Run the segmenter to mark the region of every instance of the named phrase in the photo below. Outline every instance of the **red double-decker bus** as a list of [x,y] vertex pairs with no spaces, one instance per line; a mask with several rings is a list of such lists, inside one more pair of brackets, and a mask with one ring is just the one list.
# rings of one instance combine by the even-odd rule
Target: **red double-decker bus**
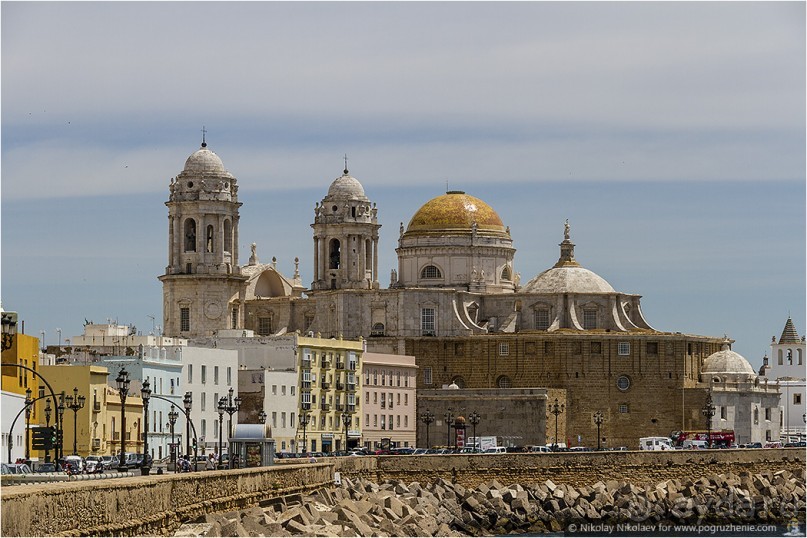
[[682,446],[686,440],[697,441],[707,441],[714,448],[726,448],[735,443],[735,434],[733,430],[714,430],[710,432],[706,430],[694,430],[692,431],[677,431],[672,433],[671,437],[674,446]]

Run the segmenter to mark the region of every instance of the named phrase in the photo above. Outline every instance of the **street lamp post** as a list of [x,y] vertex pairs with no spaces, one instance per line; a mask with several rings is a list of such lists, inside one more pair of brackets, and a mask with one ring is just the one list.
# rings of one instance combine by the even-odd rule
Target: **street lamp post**
[[148,413],[149,402],[152,392],[150,388],[150,383],[147,378],[143,383],[141,389],[141,396],[143,403],[144,412],[143,429],[143,461],[141,465],[141,475],[148,476],[150,471],[150,466],[149,462],[150,458],[148,446],[149,422],[149,411]]
[[57,462],[64,456],[63,442],[64,438],[64,421],[63,416],[66,408],[65,403],[65,393],[63,390],[59,396],[59,402],[56,409],[58,418],[57,423],[57,444],[55,448],[55,455]]
[[186,392],[183,399],[183,404],[186,411],[186,454],[189,458],[191,451],[190,420],[190,414],[192,407],[192,392]]
[[26,391],[26,396],[24,401],[25,409],[26,424],[25,443],[25,459],[28,460],[30,459],[29,447],[30,429],[30,421],[32,402],[32,391],[29,387]]
[[[232,438],[232,418],[233,414],[239,412],[241,401],[240,395],[233,398],[234,390],[231,386],[228,392],[226,399],[223,396],[219,403],[220,405],[223,399],[225,404],[224,410],[228,415],[228,454],[229,452],[229,439]],[[228,467],[232,469],[233,463],[233,458],[231,454],[228,460]]]
[[[46,405],[44,409],[45,416],[46,420],[46,427],[49,428],[49,424],[51,416],[52,410],[50,397],[46,401]],[[50,462],[49,448],[47,448],[48,444],[46,444],[45,453],[45,461],[46,463]]]
[[125,410],[125,404],[128,392],[130,382],[129,375],[124,366],[122,367],[116,379],[116,382],[119,393],[121,404],[121,458],[120,456],[118,471],[121,472],[128,472],[128,468],[126,464],[126,454],[125,449],[126,433]]
[[447,428],[447,442],[446,446],[451,448],[451,427],[453,420],[453,410],[449,407],[447,411],[444,415],[444,418],[446,422]]
[[711,428],[712,422],[712,418],[715,414],[716,407],[713,404],[711,390],[710,388],[707,394],[706,401],[701,411],[707,421],[707,448],[712,448]]
[[303,412],[300,416],[299,421],[303,428],[303,438],[302,453],[304,456],[307,452],[306,428],[310,420],[310,413]]
[[427,409],[426,411],[421,414],[421,420],[425,423],[426,427],[426,449],[430,448],[429,434],[429,430],[430,424],[435,421],[435,415],[431,411]]
[[557,451],[558,445],[557,441],[558,437],[558,416],[563,413],[564,409],[564,404],[559,404],[558,398],[556,398],[553,405],[550,407],[550,411],[555,417],[555,433],[553,445],[553,451]]
[[218,432],[218,462],[217,467],[221,468],[221,459],[223,455],[222,450],[222,440],[223,436],[222,433],[223,415],[225,411],[227,401],[226,397],[221,397],[218,402],[217,409],[219,417]]
[[352,417],[350,413],[344,412],[341,417],[343,424],[345,428],[345,440],[344,447],[345,453],[347,453],[348,447],[348,428],[352,421]]
[[601,436],[600,434],[601,430],[601,426],[604,421],[604,417],[602,411],[598,411],[594,413],[594,421],[597,426],[597,451],[601,450]]
[[171,435],[171,460],[175,467],[175,472],[179,472],[176,468],[176,455],[177,449],[175,445],[174,427],[179,414],[175,409],[171,409],[168,414],[170,431]]
[[16,331],[18,314],[15,312],[2,312],[2,351],[6,351],[12,347]]
[[468,418],[473,427],[474,442],[472,445],[473,452],[477,452],[477,445],[480,445],[479,441],[476,435],[476,425],[480,422],[481,416],[475,411],[473,411]]
[[74,428],[73,451],[73,455],[78,455],[77,448],[77,412],[84,407],[86,399],[83,395],[79,396],[77,387],[74,386],[73,395],[67,395],[65,398],[65,402],[66,408],[71,409],[74,413]]

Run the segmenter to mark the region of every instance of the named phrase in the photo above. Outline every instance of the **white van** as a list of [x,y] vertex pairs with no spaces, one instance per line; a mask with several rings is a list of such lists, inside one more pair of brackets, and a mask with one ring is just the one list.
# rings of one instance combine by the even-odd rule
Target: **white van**
[[496,446],[492,447],[490,447],[485,449],[482,454],[497,454],[506,453],[506,447]]
[[707,440],[690,440],[688,439],[683,441],[682,446],[683,449],[707,449]]
[[640,450],[672,450],[671,438],[666,437],[647,437],[643,438],[640,438]]

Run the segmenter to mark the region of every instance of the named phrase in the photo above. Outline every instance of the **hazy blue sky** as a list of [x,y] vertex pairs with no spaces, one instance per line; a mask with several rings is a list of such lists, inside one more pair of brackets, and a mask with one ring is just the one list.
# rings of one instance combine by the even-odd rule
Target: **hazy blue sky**
[[471,2],[285,2],[2,2],[2,302],[5,309],[18,311],[29,335],[45,330],[47,343],[81,334],[84,318],[99,322],[111,318],[147,331],[162,318],[160,275],[166,265],[168,184],[199,144],[204,124],[208,144],[240,182],[242,254],[256,241],[262,262],[277,256],[279,269],[290,276],[297,255],[304,283],[311,282],[313,208],[343,168],[342,155],[380,211],[382,286],[388,285],[399,226],[448,185],[488,201],[511,229],[517,251],[515,267],[525,282],[557,261],[564,220],[569,218],[578,261],[624,292],[641,294],[646,317],[657,329],[735,338],[735,349],[757,366],[790,313],[801,335],[805,330],[805,3],[801,2]]

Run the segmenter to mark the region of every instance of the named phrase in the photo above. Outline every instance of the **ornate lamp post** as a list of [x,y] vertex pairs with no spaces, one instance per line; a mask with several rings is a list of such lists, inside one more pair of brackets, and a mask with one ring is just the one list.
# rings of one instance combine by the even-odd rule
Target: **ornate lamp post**
[[481,416],[474,410],[468,417],[469,422],[472,424],[473,428],[474,444],[472,445],[473,449],[473,452],[477,452],[477,445],[479,445],[479,441],[476,435],[476,425],[480,422]]
[[563,413],[564,409],[564,404],[559,404],[558,398],[556,398],[553,405],[550,407],[550,411],[555,417],[555,435],[553,445],[553,451],[557,451],[558,445],[557,446],[558,430],[558,416]]
[[171,461],[175,466],[175,472],[177,472],[176,465],[176,450],[175,444],[174,429],[176,421],[178,417],[178,412],[172,408],[168,414],[170,431],[171,435]]
[[352,421],[352,414],[345,412],[341,416],[342,420],[345,430],[345,438],[344,449],[347,454],[348,448],[348,429]]
[[601,437],[600,433],[601,429],[601,426],[604,421],[604,417],[601,411],[594,412],[594,421],[597,426],[597,451],[601,450]]
[[17,319],[18,316],[16,312],[2,312],[2,351],[6,351],[12,347],[15,335],[16,335]]
[[[46,405],[44,409],[45,416],[46,420],[46,427],[50,427],[49,426],[52,410],[50,397],[46,401]],[[51,462],[50,461],[49,449],[45,448],[45,463]]]
[[707,421],[707,447],[712,449],[711,426],[712,422],[712,418],[715,414],[716,408],[713,404],[711,392],[711,389],[708,390],[706,401],[701,411]]
[[141,466],[141,475],[146,476],[148,475],[150,471],[148,443],[149,425],[149,411],[148,413],[149,402],[152,392],[148,378],[142,383],[141,396],[143,402],[144,412],[144,418],[143,422],[144,426],[143,451],[143,462]]
[[303,428],[303,439],[302,452],[304,456],[307,452],[306,430],[306,426],[310,423],[310,414],[305,412],[300,415],[299,421]]
[[447,411],[444,415],[444,417],[447,427],[447,441],[446,446],[450,448],[452,444],[451,441],[451,428],[454,417],[453,416],[453,410],[449,407]]
[[73,455],[78,455],[77,448],[77,412],[85,406],[86,396],[79,396],[77,387],[74,386],[73,395],[67,395],[65,398],[65,402],[66,408],[71,409],[74,413],[74,428],[73,451]]
[[218,443],[219,467],[221,467],[221,458],[223,454],[222,451],[222,432],[223,416],[226,407],[227,401],[226,397],[221,397],[218,402],[217,409],[219,417],[218,432],[218,436],[219,440]]
[[[238,412],[240,408],[241,400],[240,396],[233,398],[234,390],[231,386],[228,392],[226,399],[223,396],[219,403],[221,404],[221,400],[225,401],[224,412],[228,413],[228,447],[229,445],[229,439],[232,438],[232,418],[233,414]],[[232,468],[233,462],[233,458],[231,454],[228,461],[229,468]]]
[[30,459],[29,449],[30,427],[30,420],[32,404],[32,390],[29,388],[25,390],[26,396],[24,401],[26,422],[25,443],[25,459],[28,460]]
[[192,407],[192,392],[186,392],[183,399],[183,404],[186,411],[186,455],[190,456],[191,452],[191,447],[190,424],[190,414]]
[[125,410],[125,404],[128,392],[130,382],[129,375],[124,366],[122,367],[116,379],[116,382],[119,393],[121,404],[121,458],[120,456],[118,471],[121,472],[128,472],[128,468],[126,464],[126,454],[125,449],[126,433]]
[[224,411],[228,414],[228,437],[232,437],[232,417],[234,413],[238,412],[240,408],[241,400],[240,395],[233,398],[234,390],[231,386],[228,392],[227,401],[226,399],[227,404]]
[[55,448],[55,455],[57,462],[64,456],[63,441],[64,436],[63,433],[64,423],[63,416],[66,408],[65,403],[65,394],[63,390],[59,396],[59,402],[56,409],[58,418],[57,423],[57,444]]
[[435,415],[431,411],[427,409],[426,411],[421,414],[421,420],[425,423],[426,427],[426,449],[430,448],[429,434],[429,430],[430,424],[435,421]]

